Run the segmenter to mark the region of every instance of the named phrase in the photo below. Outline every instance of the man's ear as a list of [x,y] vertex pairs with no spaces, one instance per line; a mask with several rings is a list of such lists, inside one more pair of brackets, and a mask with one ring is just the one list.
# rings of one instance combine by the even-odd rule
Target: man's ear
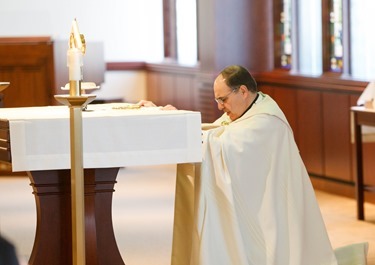
[[249,92],[246,86],[245,85],[241,85],[240,88],[240,93],[241,91],[242,95],[246,95],[244,94]]

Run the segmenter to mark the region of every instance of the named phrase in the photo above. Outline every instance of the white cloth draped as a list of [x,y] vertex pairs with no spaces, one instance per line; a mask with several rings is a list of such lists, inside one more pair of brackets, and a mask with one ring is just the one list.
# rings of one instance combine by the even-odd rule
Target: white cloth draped
[[[199,112],[176,110],[165,111],[158,108],[118,109],[121,103],[114,104],[88,104],[88,110],[82,113],[84,168],[98,168],[119,167],[139,165],[152,165],[197,162],[201,162],[201,116]],[[9,108],[0,108],[0,119],[9,120],[10,139],[13,171],[22,171],[64,169],[70,168],[70,147],[69,108],[65,106],[48,106],[46,107]]]
[[[194,164],[181,165],[178,169],[176,196],[176,205],[172,260],[173,265],[293,265],[332,265],[337,264],[320,212],[311,183],[294,140],[292,131],[284,115],[277,105],[269,96],[261,94],[256,104],[239,119],[230,123],[226,114],[216,121],[215,125],[230,124],[206,131],[203,135],[203,159],[200,170],[196,170]],[[181,202],[181,196],[192,197]],[[186,210],[184,218],[178,215]],[[186,207],[187,202],[194,205]],[[180,179],[188,177],[189,181]]]

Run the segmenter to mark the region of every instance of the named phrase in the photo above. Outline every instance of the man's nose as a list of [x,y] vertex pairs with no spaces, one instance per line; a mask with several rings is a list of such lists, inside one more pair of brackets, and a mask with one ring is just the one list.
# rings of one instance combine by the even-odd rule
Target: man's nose
[[220,103],[217,103],[217,106],[219,110],[223,110],[224,109],[224,105]]

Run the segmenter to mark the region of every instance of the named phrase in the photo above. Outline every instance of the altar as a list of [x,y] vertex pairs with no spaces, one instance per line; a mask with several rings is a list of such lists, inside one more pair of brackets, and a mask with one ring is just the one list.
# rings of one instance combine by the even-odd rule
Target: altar
[[[130,108],[122,102],[111,104],[92,104],[82,113],[83,121],[83,157],[85,185],[85,208],[86,264],[95,265],[120,265],[124,264],[116,243],[112,222],[112,199],[118,171],[121,167],[145,165],[177,164],[201,161],[201,118],[199,112],[176,110],[162,110],[158,108]],[[72,249],[70,179],[69,108],[62,106],[48,106],[46,107],[12,108],[0,109],[0,160],[10,164],[13,172],[26,171],[30,179],[36,204],[37,216],[36,234],[33,249],[29,261],[30,265],[43,264],[72,265]]]

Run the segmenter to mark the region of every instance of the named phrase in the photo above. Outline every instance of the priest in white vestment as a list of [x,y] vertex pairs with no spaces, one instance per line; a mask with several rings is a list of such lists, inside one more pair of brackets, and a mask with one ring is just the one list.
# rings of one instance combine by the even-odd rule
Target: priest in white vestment
[[332,265],[337,264],[316,199],[309,177],[296,145],[291,127],[280,108],[270,96],[257,91],[256,82],[248,71],[240,66],[230,66],[223,70],[214,82],[214,92],[218,107],[225,114],[212,124],[203,127],[203,151],[203,159],[201,164],[184,164],[178,166],[177,177],[174,232],[173,236],[172,265]]

